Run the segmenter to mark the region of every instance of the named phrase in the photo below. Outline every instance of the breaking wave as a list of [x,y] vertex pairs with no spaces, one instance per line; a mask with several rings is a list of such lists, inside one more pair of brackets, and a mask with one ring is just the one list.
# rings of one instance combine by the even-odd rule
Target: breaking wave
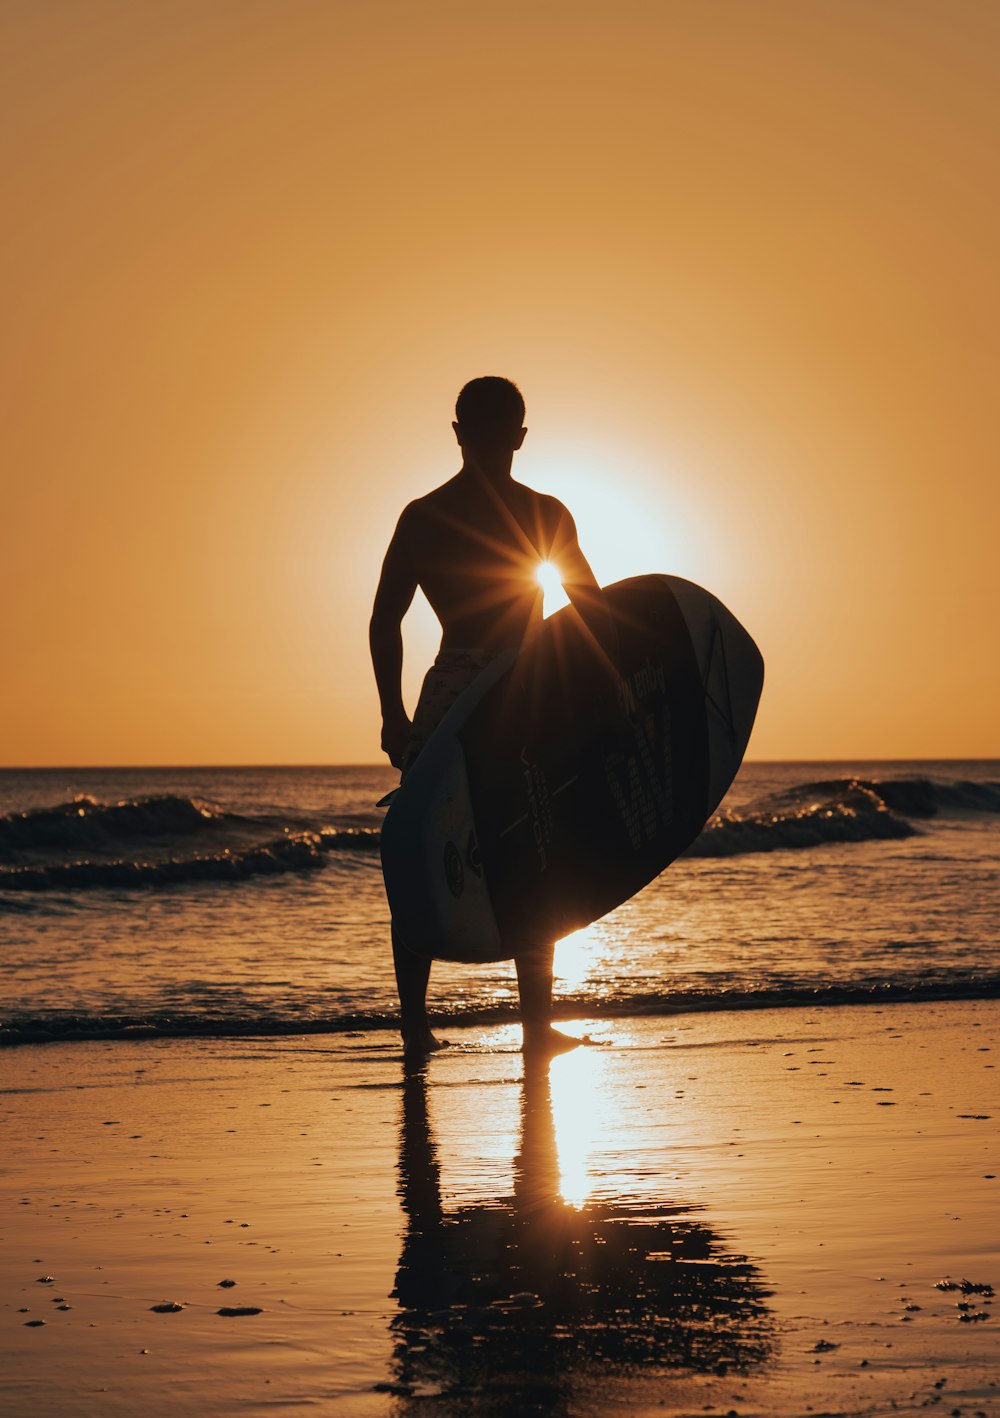
[[[1,893],[62,892],[104,888],[151,888],[210,882],[238,882],[262,877],[317,871],[336,853],[376,853],[380,844],[378,827],[347,826],[268,815],[245,816],[224,811],[197,798],[166,794],[108,804],[84,795],[54,806],[0,816],[0,889]],[[881,780],[855,777],[810,781],[737,810],[724,810],[709,823],[685,855],[704,858],[812,848],[845,843],[909,838],[923,829],[916,824],[940,814],[1000,814],[1000,782],[940,781],[919,777]],[[198,836],[214,840],[215,850],[191,851]]]
[[182,837],[240,820],[236,815],[224,813],[197,799],[176,795],[155,796],[110,804],[102,803],[87,795],[82,795],[50,807],[0,816],[0,860],[6,860],[16,854],[54,848],[77,850],[106,850],[111,846],[138,840]]
[[1000,782],[964,780],[942,781],[920,776],[881,779],[854,777],[826,779],[798,784],[784,792],[772,795],[767,801],[777,804],[800,805],[813,804],[817,801],[855,806],[865,802],[884,807],[905,816],[926,818],[942,814],[965,813],[1000,814]]
[[1000,813],[1000,783],[960,780],[944,783],[925,778],[886,779],[840,778],[803,783],[785,793],[775,794],[749,811],[721,813],[711,820],[686,855],[694,857],[713,857],[814,847],[828,844],[909,838],[920,830],[909,819],[927,819],[941,814]]
[[225,849],[215,854],[153,860],[84,860],[0,869],[0,889],[19,891],[62,891],[92,888],[151,887],[204,882],[239,881],[258,877],[320,870],[327,851],[378,851],[379,830],[359,828],[294,834],[240,849]]
[[724,811],[711,820],[686,855],[697,857],[713,857],[806,848],[838,843],[909,838],[919,831],[906,817],[893,811],[878,789],[885,786],[855,779],[835,783],[806,785],[794,795],[796,801],[774,801],[754,811],[738,813]]

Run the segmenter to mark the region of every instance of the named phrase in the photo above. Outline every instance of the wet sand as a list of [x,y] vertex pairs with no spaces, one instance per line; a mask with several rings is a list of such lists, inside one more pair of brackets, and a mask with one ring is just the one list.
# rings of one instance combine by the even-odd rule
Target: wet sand
[[458,1030],[424,1073],[404,1077],[395,1040],[386,1034],[254,1040],[162,1040],[21,1047],[0,1057],[0,1406],[10,1414],[171,1414],[500,1415],[914,1413],[1000,1414],[1000,1205],[996,1001],[646,1018],[568,1026],[602,1042],[525,1072],[513,1029]]

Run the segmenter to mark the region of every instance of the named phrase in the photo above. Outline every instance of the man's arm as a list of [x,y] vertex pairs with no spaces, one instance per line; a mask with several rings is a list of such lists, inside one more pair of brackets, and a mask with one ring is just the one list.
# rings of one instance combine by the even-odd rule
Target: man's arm
[[369,642],[382,713],[381,745],[393,766],[402,770],[407,746],[412,726],[403,704],[401,691],[402,651],[401,623],[416,591],[417,583],[408,549],[408,536],[404,527],[405,511],[398,524],[384,559],[369,628]]
[[564,590],[589,631],[610,662],[610,668],[616,671],[619,649],[618,632],[608,607],[604,593],[579,545],[575,524],[568,510],[560,504],[558,521],[550,555],[560,575]]

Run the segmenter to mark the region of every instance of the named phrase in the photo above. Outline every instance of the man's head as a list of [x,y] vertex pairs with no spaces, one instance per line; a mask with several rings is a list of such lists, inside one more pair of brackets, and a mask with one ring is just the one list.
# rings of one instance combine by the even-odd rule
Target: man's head
[[477,454],[509,453],[521,447],[526,431],[523,425],[525,413],[524,401],[517,387],[512,381],[496,376],[485,376],[470,381],[460,391],[456,404],[456,419],[453,425],[460,444]]

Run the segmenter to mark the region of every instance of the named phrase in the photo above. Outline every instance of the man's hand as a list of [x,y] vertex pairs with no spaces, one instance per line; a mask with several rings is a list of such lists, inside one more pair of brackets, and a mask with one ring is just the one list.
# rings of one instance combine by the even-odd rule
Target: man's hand
[[412,723],[404,712],[389,719],[383,719],[381,746],[393,766],[402,772],[405,764],[406,752],[412,729]]

